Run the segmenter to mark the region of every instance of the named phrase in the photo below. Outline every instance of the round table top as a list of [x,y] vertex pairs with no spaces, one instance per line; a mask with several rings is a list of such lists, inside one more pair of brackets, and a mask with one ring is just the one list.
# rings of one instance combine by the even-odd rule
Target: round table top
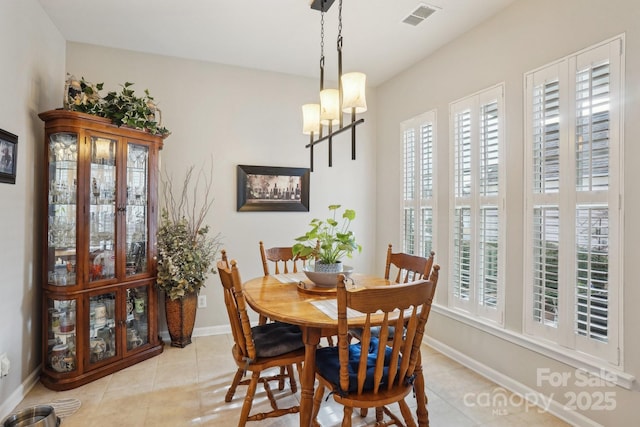
[[[313,304],[314,302],[336,300],[336,293],[311,293],[299,288],[298,284],[300,280],[311,286],[310,282],[303,273],[286,274],[286,279],[293,279],[288,283],[284,283],[273,275],[256,277],[243,284],[243,291],[247,302],[252,309],[270,319],[308,327],[321,328],[337,328],[337,319],[330,317]],[[351,276],[355,284],[355,289],[375,286],[389,285],[390,281],[380,277],[355,273]]]

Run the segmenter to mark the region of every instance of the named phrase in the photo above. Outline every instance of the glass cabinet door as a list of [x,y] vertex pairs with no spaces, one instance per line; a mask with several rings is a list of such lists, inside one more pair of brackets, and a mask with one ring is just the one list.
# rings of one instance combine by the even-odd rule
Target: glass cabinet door
[[127,350],[132,350],[138,347],[149,343],[148,294],[148,286],[141,286],[127,289],[126,300],[127,313],[126,314],[126,342]]
[[148,237],[147,233],[148,227],[147,205],[148,193],[148,170],[149,150],[147,146],[130,143],[127,146],[127,157],[126,186],[127,190],[126,205],[126,277],[147,272],[147,247]]
[[94,295],[89,297],[89,338],[88,345],[89,363],[92,364],[98,363],[117,355],[116,338],[116,292]]
[[90,169],[89,204],[90,208],[89,247],[89,282],[114,278],[116,274],[115,263],[116,211],[116,157],[117,140],[109,138],[94,136],[90,136],[90,152],[91,160]]
[[77,365],[76,354],[76,299],[62,300],[49,298],[47,301],[48,324],[47,333],[47,355],[45,362],[48,368],[54,371],[62,373],[70,372],[76,369]]
[[47,261],[48,283],[52,285],[61,286],[75,285],[76,281],[76,231],[78,160],[78,135],[74,133],[61,132],[49,135],[48,162],[49,166],[48,213],[48,254]]

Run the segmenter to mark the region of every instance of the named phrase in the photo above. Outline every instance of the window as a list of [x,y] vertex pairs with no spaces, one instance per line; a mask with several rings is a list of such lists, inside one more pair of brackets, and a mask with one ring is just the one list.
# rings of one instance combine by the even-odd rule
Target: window
[[435,110],[406,121],[401,124],[402,140],[403,199],[402,210],[402,232],[403,252],[428,257],[433,247],[434,220],[433,216],[434,208],[434,171],[435,119]]
[[504,232],[502,219],[504,215],[502,155],[503,135],[503,107],[504,87],[500,85],[450,104],[451,139],[453,143],[452,156],[452,187],[453,224],[451,237],[452,257],[452,282],[450,288],[450,302],[454,307],[465,310],[474,315],[503,324],[503,282]]
[[621,208],[621,183],[622,75],[622,38],[617,38],[611,41],[570,56],[525,75],[525,128],[526,132],[525,165],[526,234],[525,239],[525,330],[529,334],[617,364],[619,343],[618,333],[620,284]]

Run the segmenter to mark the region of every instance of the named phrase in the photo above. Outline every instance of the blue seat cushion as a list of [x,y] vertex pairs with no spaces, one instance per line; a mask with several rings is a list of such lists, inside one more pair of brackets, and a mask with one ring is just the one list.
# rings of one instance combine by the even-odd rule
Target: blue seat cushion
[[301,330],[298,326],[282,322],[274,322],[252,327],[252,334],[257,357],[273,357],[297,350],[304,347]]
[[[349,334],[357,339],[361,339],[363,334],[363,328],[353,328],[349,330]],[[379,326],[375,326],[370,328],[371,337],[379,338],[381,327]],[[388,326],[388,339],[391,340],[394,338],[395,332],[395,326]]]
[[[316,350],[316,365],[318,373],[333,384],[338,392],[345,393],[340,386],[339,371],[340,367],[338,351],[338,347],[324,347]],[[361,350],[361,343],[357,343],[349,345],[349,360],[348,364],[349,382],[349,387],[346,392],[350,393],[357,392],[357,375]],[[373,390],[374,374],[379,342],[377,338],[372,338],[370,344],[368,351],[367,364],[367,372],[363,390]],[[388,380],[388,368],[390,361],[391,351],[391,347],[386,347],[383,374],[381,385],[385,385]]]

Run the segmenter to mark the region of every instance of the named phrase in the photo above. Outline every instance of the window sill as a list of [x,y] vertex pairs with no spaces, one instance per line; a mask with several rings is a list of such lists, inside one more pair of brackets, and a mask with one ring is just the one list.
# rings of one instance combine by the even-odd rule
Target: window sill
[[504,329],[495,324],[480,320],[460,311],[433,303],[431,311],[439,314],[509,342],[581,370],[585,371],[596,377],[609,381],[614,378],[613,383],[628,390],[632,389],[635,380],[634,376],[618,369],[612,368],[607,362],[590,359],[585,355],[570,349],[537,340],[519,333]]

